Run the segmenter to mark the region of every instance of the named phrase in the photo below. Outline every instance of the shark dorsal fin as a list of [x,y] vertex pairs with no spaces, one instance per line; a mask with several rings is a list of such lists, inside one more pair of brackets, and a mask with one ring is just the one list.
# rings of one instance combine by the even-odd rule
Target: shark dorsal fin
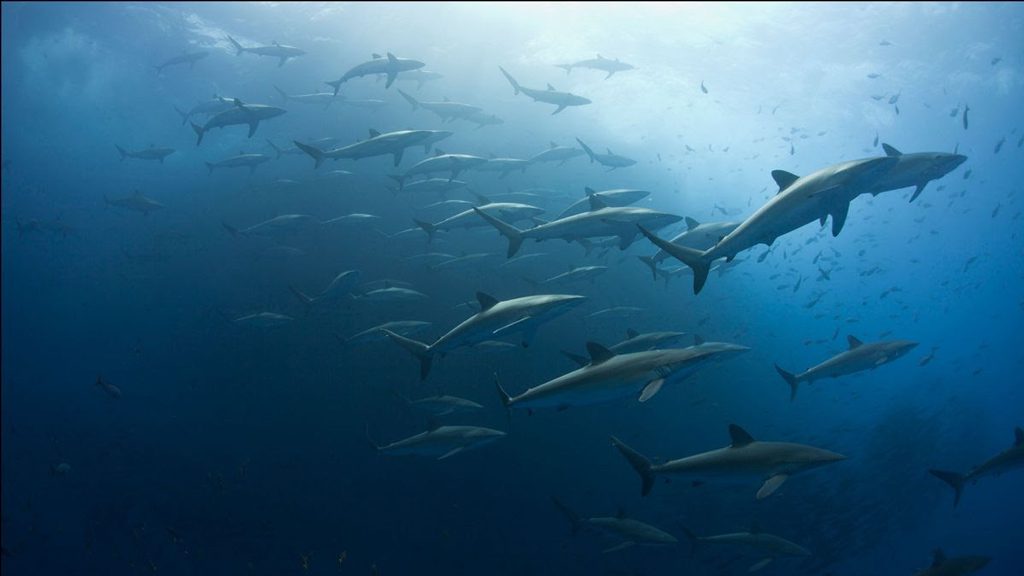
[[584,189],[585,191],[585,195],[589,197],[590,196],[594,195],[596,193],[593,189],[589,187],[585,187]]
[[446,95],[443,99],[443,102],[450,102],[450,100]]
[[440,156],[445,155],[445,152],[439,148],[435,147],[435,152],[434,156]]
[[946,556],[942,549],[938,548],[933,551],[933,558],[932,567],[936,567],[941,565],[946,562]]
[[383,57],[378,53],[373,53],[372,55],[372,59],[379,59]]
[[478,301],[481,307],[481,311],[485,311],[488,310],[498,303],[497,299],[485,293],[481,292],[477,292],[476,295]]
[[376,130],[371,128],[370,130],[369,128],[369,134],[370,138],[374,138],[380,136],[380,132]]
[[736,424],[729,424],[729,432],[731,439],[731,443],[730,447],[735,448],[746,446],[754,442],[754,438],[747,432]]
[[847,338],[849,345],[849,349],[856,349],[864,343],[853,335],[848,335]]
[[390,63],[392,64],[397,63],[397,59],[391,52],[387,52],[387,57]]
[[685,217],[685,221],[688,227],[688,230],[692,230],[691,231],[700,225],[700,222],[690,217]]
[[557,148],[558,145],[555,142],[551,141],[550,143],[549,141],[550,147],[551,148]]
[[634,338],[640,334],[635,330],[633,329],[627,329],[626,333],[628,338],[630,339]]
[[694,341],[695,345],[700,345],[705,344],[706,340],[703,336],[694,334]]
[[887,156],[892,157],[897,157],[902,155],[902,153],[890,145],[883,142],[882,146]]
[[773,178],[779,186],[779,192],[783,191],[792,185],[795,181],[799,179],[799,176],[783,170],[773,170],[771,174]]
[[1015,439],[1014,446],[1019,447],[1024,445],[1024,430],[1019,427],[1015,427]]
[[596,365],[606,361],[615,356],[615,354],[607,348],[600,344],[589,340],[586,344],[587,350],[591,358],[591,365]]
[[596,194],[589,194],[588,198],[590,206],[590,210],[593,211],[599,210],[607,207],[606,203]]
[[610,148],[606,148],[607,154],[611,156],[615,155],[614,154]]
[[550,91],[555,91],[555,89],[549,82],[547,85],[547,90]]

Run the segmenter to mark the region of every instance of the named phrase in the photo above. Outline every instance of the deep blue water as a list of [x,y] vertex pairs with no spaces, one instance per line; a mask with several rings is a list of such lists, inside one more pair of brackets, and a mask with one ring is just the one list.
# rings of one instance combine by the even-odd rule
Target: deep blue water
[[[811,557],[775,559],[762,574],[910,574],[929,565],[931,551],[991,557],[985,576],[1023,574],[1021,471],[968,483],[959,506],[929,468],[965,471],[1011,446],[1023,417],[1024,268],[1020,184],[1024,169],[1024,7],[1018,4],[664,5],[302,4],[2,4],[2,563],[9,574],[744,574],[765,555],[738,547],[688,546],[683,527],[703,536],[759,528],[805,546]],[[883,155],[882,142],[906,152],[958,151],[969,159],[908,203],[912,188],[855,198],[840,236],[814,223],[746,251],[694,296],[689,275],[657,282],[636,257],[655,252],[643,237],[622,251],[554,241],[524,244],[521,254],[544,253],[518,268],[503,267],[507,243],[491,228],[385,236],[457,212],[424,210],[442,197],[396,192],[392,176],[427,157],[413,146],[396,169],[390,156],[314,164],[305,154],[277,157],[255,169],[204,169],[216,160],[329,136],[349,145],[372,130],[449,129],[443,152],[523,158],[576,140],[635,159],[636,165],[611,171],[580,157],[507,175],[468,170],[458,177],[483,196],[544,187],[536,201],[550,220],[589,188],[650,190],[638,205],[704,221],[744,219],[775,194],[774,168],[802,175],[842,161]],[[494,387],[494,373],[516,394],[575,368],[559,350],[583,354],[585,341],[614,345],[627,331],[676,330],[752,348],[742,355],[711,364],[641,405],[634,397],[569,410],[505,411]],[[413,357],[388,340],[348,347],[338,339],[390,320],[429,320],[433,327],[412,337],[430,342],[475,312],[463,305],[479,290],[502,300],[543,292],[584,294],[586,303],[542,325],[529,346],[497,351],[466,347],[440,357],[423,383]],[[608,441],[612,434],[651,457],[675,458],[726,446],[731,422],[758,439],[806,443],[842,453],[848,460],[794,476],[768,499],[753,498],[762,480],[659,478],[650,496],[641,497],[639,478]],[[867,341],[908,338],[920,346],[876,370],[802,385],[794,402],[772,364],[803,370],[845,349],[848,333]],[[281,100],[274,86],[293,94],[320,92],[353,66],[389,51],[444,75],[422,86],[359,77],[341,85],[344,98],[385,101],[373,111],[339,101],[326,107]],[[479,425],[506,431],[507,438],[445,459],[377,455],[366,437],[389,443],[441,424]],[[211,130],[200,145],[177,113],[217,94],[288,110],[247,137],[245,125]],[[359,270],[361,282],[405,281],[430,298],[416,303],[377,303],[351,297],[307,310],[288,286],[315,294],[341,270]],[[681,543],[601,552],[623,541],[587,529],[573,537],[553,495],[584,517],[624,514],[671,532]],[[306,214],[321,222],[351,212],[379,216],[372,224],[316,224],[276,238],[228,234],[282,214]],[[484,128],[411,109],[398,88],[424,101],[462,101],[504,121]],[[514,95],[498,65],[532,89],[552,86],[593,100],[553,115],[554,106]],[[428,418],[402,401],[443,392],[485,405],[476,413]],[[494,254],[464,269],[435,270],[407,257],[428,252]],[[276,58],[235,53],[227,34],[247,47],[278,42],[306,51],[279,67]],[[531,283],[585,264],[609,267],[593,281],[537,287]],[[636,66],[618,74],[555,67],[599,54]],[[164,206],[148,215],[106,204],[136,190]],[[176,149],[164,162],[120,158],[115,144],[135,152],[153,146]],[[290,323],[264,329],[234,321],[259,311],[288,315]],[[210,53],[194,65],[153,66],[197,49]],[[620,317],[587,317],[613,305],[640,308]],[[98,375],[122,392],[116,399],[95,384]],[[666,238],[683,229],[682,221],[658,232]],[[447,198],[477,201],[463,190]]]

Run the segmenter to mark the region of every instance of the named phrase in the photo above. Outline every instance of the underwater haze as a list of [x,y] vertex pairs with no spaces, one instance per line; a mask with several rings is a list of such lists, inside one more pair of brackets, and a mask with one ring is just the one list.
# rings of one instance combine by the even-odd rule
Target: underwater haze
[[717,575],[1019,575],[1024,573],[1024,430],[1024,218],[1024,5],[1013,3],[2,3],[2,569],[6,574]]

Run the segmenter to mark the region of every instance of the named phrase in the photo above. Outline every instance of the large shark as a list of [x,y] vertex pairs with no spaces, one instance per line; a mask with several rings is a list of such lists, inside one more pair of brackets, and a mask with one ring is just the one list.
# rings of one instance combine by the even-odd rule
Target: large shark
[[459,324],[432,344],[427,344],[410,339],[390,331],[384,330],[392,340],[420,360],[420,379],[425,379],[429,372],[435,355],[511,333],[523,333],[522,344],[528,346],[540,324],[567,312],[584,301],[585,296],[558,294],[535,295],[500,301],[482,292],[477,292],[476,296],[480,306],[480,311]]
[[550,142],[549,148],[529,158],[531,163],[544,162],[558,162],[558,166],[562,165],[570,159],[586,154],[583,150],[577,148],[566,146],[560,146],[554,142]]
[[238,155],[215,162],[205,162],[210,174],[217,168],[244,167],[248,167],[251,175],[255,171],[256,167],[261,164],[270,161],[271,157],[265,154],[253,153],[247,154],[241,153]]
[[694,549],[699,545],[710,544],[718,544],[739,545],[752,548],[768,556],[751,566],[748,572],[754,572],[764,567],[776,557],[793,557],[810,556],[811,552],[802,546],[775,535],[763,532],[756,526],[745,532],[730,533],[701,537],[696,535],[688,529],[682,528]]
[[364,158],[382,155],[393,155],[394,161],[394,166],[398,166],[401,161],[406,148],[419,145],[426,145],[427,140],[435,142],[446,137],[451,136],[452,132],[444,131],[418,130],[406,130],[383,133],[370,129],[368,139],[345,146],[329,150],[323,150],[315,146],[294,141],[295,145],[314,159],[314,167],[318,169],[324,160],[351,159],[356,160]]
[[145,196],[136,189],[131,196],[111,199],[104,195],[105,204],[138,212],[148,216],[150,212],[163,209],[164,205],[152,199]]
[[965,474],[940,470],[930,470],[931,474],[939,478],[951,486],[955,492],[954,507],[958,505],[964,486],[969,482],[974,483],[984,476],[1000,475],[1005,472],[1017,469],[1024,468],[1024,430],[1018,426],[1014,431],[1015,435],[1014,444],[1010,447],[982,463]]
[[386,445],[378,445],[371,440],[371,443],[378,452],[390,455],[403,455],[436,456],[438,460],[442,460],[464,451],[484,445],[506,436],[505,432],[483,427],[469,426],[440,426],[402,440]]
[[609,172],[618,168],[631,166],[637,163],[636,161],[627,157],[615,154],[608,148],[606,154],[595,153],[589,146],[584,143],[581,139],[577,138],[577,142],[580,144],[584,151],[589,156],[591,164],[595,162],[610,168]]
[[489,157],[486,163],[476,166],[475,170],[479,172],[496,172],[500,173],[500,178],[504,178],[511,172],[518,170],[524,173],[526,169],[530,164],[530,160],[507,157]]
[[[428,239],[432,240],[434,235],[438,230],[445,231],[460,228],[471,228],[481,226],[486,227],[488,224],[477,217],[476,212],[471,208],[436,223],[428,223],[414,218],[414,222],[428,234]],[[475,208],[510,222],[529,219],[542,214],[544,210],[538,207],[525,204],[513,203],[490,203]]]
[[589,99],[566,92],[560,92],[554,89],[554,87],[549,83],[546,90],[527,88],[522,86],[506,71],[501,66],[499,68],[505,77],[506,77],[514,89],[514,94],[517,95],[522,92],[536,101],[554,104],[558,107],[551,115],[557,114],[569,106],[579,106],[593,103]]
[[293,46],[282,45],[275,41],[270,45],[246,48],[242,46],[228,34],[227,38],[236,50],[236,57],[246,52],[262,56],[268,56],[279,59],[278,67],[283,66],[287,60],[304,55],[305,51]]
[[642,232],[656,245],[694,270],[694,294],[699,293],[707,279],[712,261],[725,257],[729,262],[740,252],[762,243],[770,245],[779,237],[816,220],[823,222],[831,214],[833,236],[838,235],[845,223],[850,200],[869,189],[890,169],[897,164],[898,158],[884,157],[849,161],[827,167],[802,177],[778,170],[772,173],[781,190],[753,214],[711,248],[703,252],[668,242],[641,228]]
[[965,155],[937,152],[915,153],[905,154],[884,142],[882,146],[888,156],[898,159],[898,163],[894,166],[871,187],[866,192],[876,195],[883,192],[914,186],[915,189],[910,199],[911,202],[919,196],[929,181],[939,179],[951,172],[968,159]]
[[583,518],[556,498],[551,498],[555,505],[569,520],[571,528],[571,534],[575,536],[580,531],[587,528],[596,530],[621,540],[620,544],[604,550],[605,553],[621,550],[638,544],[661,545],[675,545],[678,541],[674,536],[654,526],[628,517],[621,510],[616,516]]
[[644,208],[628,207],[607,207],[597,196],[589,196],[591,210],[542,224],[527,230],[521,230],[491,215],[474,208],[485,220],[493,225],[509,242],[507,258],[514,256],[525,239],[540,241],[551,239],[562,239],[569,242],[580,241],[590,238],[615,236],[619,237],[619,247],[624,250],[631,245],[637,234],[637,226],[643,222],[652,227],[660,228],[679,221],[681,217]]
[[618,59],[611,60],[603,57],[597,53],[596,58],[577,61],[576,63],[556,65],[557,67],[565,69],[568,75],[575,68],[586,68],[604,71],[608,73],[605,79],[609,78],[617,72],[626,71],[634,69],[632,65],[622,62]]
[[709,360],[727,357],[750,349],[746,347],[727,343],[712,342],[687,348],[654,350],[623,354],[617,354],[595,342],[586,342],[591,361],[584,366],[527,390],[519,395],[511,396],[497,383],[497,389],[505,407],[566,409],[570,407],[594,404],[636,395],[639,402],[646,402],[667,385],[673,385],[688,377]]
[[385,57],[375,53],[372,60],[360,64],[347,71],[339,80],[326,82],[334,88],[334,93],[337,94],[341,84],[351,79],[368,75],[383,74],[387,76],[386,88],[390,87],[400,73],[419,69],[425,67],[424,63],[413,59],[399,58],[388,52]]
[[650,192],[642,190],[630,189],[615,189],[598,192],[589,187],[584,187],[585,196],[572,204],[559,214],[558,219],[588,211],[590,207],[589,197],[593,196],[597,196],[605,206],[612,207],[619,207],[631,205],[648,196]]
[[487,163],[487,159],[477,156],[465,154],[450,154],[444,153],[438,149],[436,155],[425,159],[412,166],[402,174],[394,177],[399,183],[399,188],[403,189],[405,180],[414,175],[429,174],[440,172],[450,172],[449,180],[454,180],[461,172]]
[[162,72],[164,68],[179,64],[188,64],[190,70],[193,68],[195,63],[200,60],[206,58],[210,53],[206,51],[199,51],[191,53],[186,52],[178,56],[173,57],[158,65],[154,66],[156,69],[158,74]]
[[457,119],[464,119],[469,117],[475,113],[481,112],[482,108],[475,106],[450,101],[446,98],[445,100],[438,102],[432,102],[420,101],[400,89],[397,90],[403,98],[410,103],[414,112],[419,107],[434,113],[441,118],[442,122],[447,122]]
[[[712,247],[738,227],[741,222],[718,222],[702,223],[690,217],[685,217],[687,229],[669,240],[670,243],[702,251],[706,250]],[[651,269],[655,280],[657,278],[658,271],[657,264],[671,256],[664,250],[660,250],[651,257],[639,257]]]
[[293,286],[289,285],[289,288],[292,292],[308,309],[317,304],[327,301],[335,301],[352,293],[362,277],[360,270],[345,270],[336,275],[324,290],[314,296],[310,296]]
[[175,106],[174,108],[182,117],[182,125],[186,125],[192,116],[201,115],[212,116],[224,111],[234,108],[234,98],[221,97],[215,94],[212,99],[200,102],[194,106],[187,112],[180,109]]
[[645,457],[613,436],[612,442],[642,478],[642,495],[649,494],[656,475],[684,475],[701,478],[715,476],[744,477],[756,476],[765,479],[757,494],[757,499],[762,499],[774,493],[790,476],[803,471],[844,460],[845,456],[823,449],[795,443],[757,441],[747,432],[735,424],[730,424],[729,429],[731,444],[727,447],[674,460],[661,464],[653,464]]
[[202,126],[192,123],[192,127],[197,135],[197,147],[201,144],[205,133],[214,128],[221,128],[232,125],[249,125],[248,135],[249,139],[254,135],[261,121],[276,117],[285,114],[286,110],[272,106],[256,104],[245,104],[237,99],[233,99],[234,107],[214,115]]
[[824,378],[834,378],[867,370],[871,370],[905,355],[918,345],[917,341],[897,340],[866,343],[851,335],[847,335],[848,349],[799,374],[793,374],[775,365],[775,369],[791,388],[791,400],[795,399],[799,382],[811,383],[816,380]]
[[[661,332],[639,333],[635,330],[629,328],[626,334],[628,338],[607,348],[615,354],[624,354],[651,350],[668,347],[678,341],[687,334],[683,332]],[[591,360],[586,357],[562,350],[562,354],[580,366],[586,366]],[[702,338],[696,337],[696,344],[705,344]]]
[[966,576],[974,573],[982,569],[990,562],[991,558],[983,556],[971,556],[948,558],[940,548],[933,551],[933,562],[928,568],[915,572],[915,576]]
[[128,151],[118,145],[115,145],[120,155],[122,161],[128,158],[132,158],[146,160],[157,160],[162,164],[165,158],[176,151],[172,148],[168,148],[151,146],[151,147],[135,151]]

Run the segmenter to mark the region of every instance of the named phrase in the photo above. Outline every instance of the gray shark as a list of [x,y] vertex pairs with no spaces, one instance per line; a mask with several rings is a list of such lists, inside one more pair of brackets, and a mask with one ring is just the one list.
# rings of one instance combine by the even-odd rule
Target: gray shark
[[232,125],[249,125],[248,135],[249,139],[254,135],[261,121],[276,117],[285,114],[286,110],[272,106],[256,104],[243,104],[239,99],[233,99],[234,107],[214,115],[202,126],[192,123],[192,127],[197,135],[197,147],[201,144],[204,134],[214,128],[221,128]]
[[188,64],[190,70],[193,68],[195,63],[200,60],[206,58],[210,53],[206,51],[200,51],[191,53],[186,52],[178,56],[173,57],[158,65],[154,66],[156,69],[158,74],[162,73],[163,69],[167,67],[179,64]]
[[990,562],[991,558],[983,556],[971,556],[948,558],[940,548],[933,551],[933,562],[928,568],[915,572],[915,576],[966,576],[974,573],[982,569]]
[[584,296],[559,294],[535,295],[500,301],[482,292],[477,292],[476,296],[481,309],[430,345],[407,338],[390,331],[384,330],[392,340],[420,360],[420,377],[424,380],[429,373],[434,355],[443,354],[457,348],[470,345],[509,333],[523,333],[522,344],[528,346],[540,324],[567,312],[584,301]]
[[635,66],[622,62],[617,59],[612,60],[603,57],[597,53],[596,58],[578,61],[576,63],[556,65],[557,67],[565,69],[568,76],[574,68],[585,68],[603,71],[608,73],[605,79],[609,78],[617,72],[632,70]]
[[[443,78],[442,74],[436,72],[419,69],[406,71],[396,78],[396,81],[403,82],[417,82],[417,90],[420,90],[425,83]],[[385,73],[378,75],[378,81],[383,77],[387,78]]]
[[232,236],[274,236],[291,233],[305,227],[319,225],[319,221],[312,216],[300,214],[284,214],[240,230],[223,222],[221,223]]
[[755,441],[750,434],[735,424],[730,424],[729,429],[731,440],[730,446],[659,464],[652,464],[647,458],[612,436],[612,442],[642,478],[642,495],[647,495],[651,490],[656,475],[685,475],[695,477],[726,476],[745,477],[756,476],[764,479],[764,483],[757,493],[757,499],[762,499],[774,493],[791,475],[807,470],[844,460],[845,456],[826,450],[806,445],[792,443]]
[[[406,184],[402,188],[404,192],[417,195],[424,194],[434,194],[445,196],[450,192],[464,188],[469,184],[467,182],[459,180],[451,180],[444,178],[428,178],[430,179],[421,180]],[[454,202],[465,203],[466,206],[473,204],[467,201],[450,200],[445,202]],[[423,206],[421,209],[429,209],[437,206]],[[391,176],[397,181],[400,179],[396,176]]]
[[270,161],[271,157],[264,154],[255,153],[249,154],[241,153],[238,155],[215,162],[205,162],[210,174],[217,168],[248,167],[251,175],[255,171],[256,167],[261,164]]
[[498,125],[504,124],[504,120],[499,117],[495,114],[489,114],[482,112],[475,112],[467,115],[462,119],[469,122],[477,124],[477,130],[485,126]]
[[578,143],[581,145],[584,151],[589,156],[591,164],[596,162],[613,170],[634,165],[636,161],[627,157],[615,154],[608,148],[606,154],[596,153],[580,139],[576,138]]
[[234,108],[234,98],[221,97],[214,94],[213,99],[200,102],[193,107],[188,111],[183,111],[175,106],[174,108],[182,117],[182,125],[186,124],[192,116],[201,115],[212,116],[224,111]]
[[325,301],[335,301],[352,293],[362,277],[360,270],[345,270],[336,275],[324,290],[314,296],[310,296],[304,293],[293,286],[289,285],[289,288],[296,297],[308,308]]
[[377,451],[384,454],[397,455],[437,456],[437,460],[442,460],[464,451],[484,445],[506,436],[504,432],[488,428],[472,426],[441,426],[393,443],[381,446],[371,442]]
[[146,160],[157,160],[162,164],[165,158],[177,151],[173,148],[153,147],[147,148],[135,151],[128,151],[118,145],[115,145],[120,155],[122,161],[128,158],[132,158]]
[[[415,219],[414,222],[428,234],[428,240],[432,240],[437,231],[447,231],[460,228],[486,227],[487,223],[478,218],[473,207],[434,224]],[[486,213],[498,216],[511,222],[528,219],[543,213],[543,209],[530,205],[514,203],[490,203],[476,208]]]
[[917,342],[902,340],[883,341],[864,343],[852,335],[847,335],[849,349],[799,374],[794,374],[784,370],[776,364],[775,369],[791,387],[791,400],[795,399],[799,382],[811,383],[816,380],[824,378],[834,378],[867,370],[871,370],[905,355],[919,344]]
[[375,110],[379,109],[388,105],[387,101],[379,99],[351,99],[340,94],[336,97],[343,105]]
[[419,69],[425,67],[424,63],[413,59],[399,58],[388,52],[385,58],[375,53],[372,60],[360,64],[347,71],[339,80],[328,82],[334,89],[336,95],[341,85],[351,79],[368,75],[383,74],[387,76],[386,88],[390,87],[400,73]]
[[981,478],[987,476],[997,475],[1017,469],[1024,468],[1024,430],[1018,426],[1014,431],[1015,437],[1013,446],[1003,451],[982,463],[965,474],[939,470],[930,470],[931,474],[939,478],[951,486],[955,492],[954,507],[958,504],[964,487],[968,482],[975,483]]
[[753,572],[761,569],[776,557],[802,557],[811,555],[810,551],[799,545],[778,536],[762,532],[758,527],[753,527],[750,531],[744,532],[730,533],[701,537],[697,536],[691,531],[684,527],[684,531],[694,550],[698,545],[711,544],[718,544],[739,545],[752,548],[768,556],[751,566],[748,572]]
[[850,200],[868,189],[899,161],[895,158],[885,157],[849,161],[827,167],[803,177],[777,170],[772,173],[781,191],[714,246],[703,252],[668,242],[645,230],[641,230],[653,243],[694,270],[694,294],[699,293],[707,279],[711,264],[714,260],[725,257],[729,262],[739,253],[758,244],[770,245],[779,237],[816,220],[824,221],[831,214],[833,236],[838,235],[845,223]]
[[69,236],[79,236],[78,232],[76,228],[62,221],[59,216],[56,220],[45,220],[31,219],[24,221],[20,217],[16,217],[16,225],[19,237],[27,233],[40,232],[38,233],[47,232],[53,234],[58,234],[65,238]]
[[500,178],[504,178],[510,173],[517,170],[525,173],[526,168],[530,165],[530,161],[525,159],[502,157],[491,157],[483,164],[476,166],[475,170],[479,172],[500,172]]
[[648,196],[650,192],[642,190],[630,189],[615,189],[598,192],[589,187],[585,187],[585,196],[572,204],[559,214],[558,219],[588,211],[590,208],[590,196],[597,196],[605,206],[612,207],[619,207],[631,205]]
[[566,517],[570,521],[572,535],[575,535],[582,530],[588,528],[596,530],[621,540],[620,544],[603,551],[606,553],[621,550],[637,544],[664,545],[674,545],[679,541],[670,534],[654,526],[628,517],[621,510],[615,517],[599,517],[583,518],[556,498],[551,498],[555,505]]
[[[681,332],[663,332],[639,333],[635,330],[627,329],[627,339],[607,348],[615,354],[624,354],[651,350],[665,347],[677,342],[687,333]],[[586,357],[562,350],[564,355],[581,367],[587,365],[591,360]],[[703,340],[697,337],[697,344],[704,344]]]
[[455,396],[445,395],[427,397],[414,400],[402,397],[409,407],[424,411],[434,416],[444,416],[452,414],[470,412],[482,409],[483,406],[473,401]]
[[898,163],[883,176],[866,192],[875,195],[884,192],[913,186],[916,187],[910,199],[911,203],[920,195],[928,182],[939,179],[951,172],[968,159],[965,155],[936,152],[904,154],[888,144],[883,142],[882,146],[888,156],[898,158]]
[[313,158],[315,163],[313,168],[318,168],[325,159],[350,159],[354,160],[381,155],[393,155],[394,165],[398,166],[401,161],[406,148],[418,145],[422,145],[429,139],[442,139],[450,136],[452,132],[442,131],[416,130],[406,130],[384,133],[371,129],[369,133],[370,137],[366,140],[330,150],[323,150],[314,146],[294,141],[295,145]]
[[543,285],[563,283],[567,283],[585,280],[593,281],[596,277],[601,275],[608,270],[608,266],[581,266],[579,267],[571,268],[566,272],[556,275],[535,283],[537,286]]
[[514,89],[514,94],[517,95],[522,92],[536,101],[554,104],[558,107],[551,115],[557,114],[569,106],[579,106],[593,103],[589,99],[569,93],[556,91],[552,85],[548,84],[546,90],[542,90],[523,87],[506,71],[500,66],[498,67],[511,84]]
[[249,327],[262,328],[274,327],[290,323],[294,320],[293,318],[282,314],[270,312],[261,312],[243,316],[233,320],[235,324]]
[[397,90],[403,98],[410,103],[414,112],[419,107],[434,113],[441,118],[442,122],[448,122],[455,119],[463,119],[475,113],[482,112],[482,108],[475,106],[450,101],[446,98],[444,101],[436,102],[427,102],[418,100],[400,89]]
[[407,178],[414,175],[442,172],[450,172],[449,180],[454,180],[460,173],[468,169],[474,168],[486,163],[488,159],[477,156],[464,154],[446,154],[437,149],[437,155],[424,159],[411,167],[404,173],[395,177],[402,189]]
[[237,57],[246,52],[262,56],[268,56],[279,59],[278,67],[283,66],[287,60],[304,55],[305,51],[293,46],[281,45],[275,41],[270,45],[246,48],[242,46],[228,34],[227,38],[235,48]]
[[560,146],[554,142],[550,142],[550,148],[539,153],[530,158],[530,163],[545,162],[558,162],[558,166],[562,165],[570,159],[586,154],[583,150],[577,148],[565,146]]
[[[702,223],[690,217],[685,217],[687,229],[669,240],[671,243],[701,251],[709,249],[727,236],[741,224],[740,222],[718,222]],[[671,256],[665,251],[660,249],[650,260],[654,265]]]
[[615,236],[619,237],[619,247],[624,250],[634,241],[638,224],[642,222],[657,228],[663,227],[678,221],[681,217],[644,208],[626,207],[607,207],[596,196],[590,196],[591,211],[544,223],[527,230],[521,230],[491,215],[474,208],[485,220],[493,225],[509,242],[507,258],[514,256],[525,239],[540,241],[551,239],[562,239],[569,242],[585,240],[589,238]]
[[591,361],[584,366],[527,390],[519,395],[511,396],[497,383],[497,389],[505,407],[536,408],[554,408],[561,410],[571,407],[605,402],[636,395],[639,402],[646,402],[667,385],[673,385],[688,377],[709,360],[727,357],[750,349],[734,344],[714,342],[682,349],[667,349],[621,354],[617,354],[595,342],[586,342]]
[[279,93],[286,103],[290,101],[299,103],[315,105],[322,105],[325,110],[336,100],[341,100],[337,95],[330,93],[289,94],[285,92],[277,86],[273,85],[274,89]]
[[131,196],[120,198],[115,198],[111,199],[104,195],[104,202],[108,205],[143,213],[148,216],[150,212],[163,209],[164,205],[152,199],[145,196],[136,189]]
[[338,337],[347,345],[367,343],[371,342],[389,340],[383,330],[387,330],[405,336],[426,330],[432,326],[432,322],[405,320],[407,321],[393,321],[375,326],[355,334],[347,338]]

